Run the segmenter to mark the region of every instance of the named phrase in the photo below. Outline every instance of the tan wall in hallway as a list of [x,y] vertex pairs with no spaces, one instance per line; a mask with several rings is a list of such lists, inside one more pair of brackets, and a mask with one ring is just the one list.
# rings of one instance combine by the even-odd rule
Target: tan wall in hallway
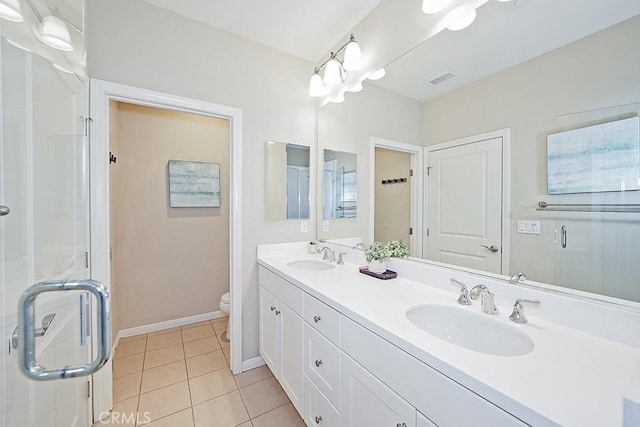
[[[376,147],[375,152],[375,222],[374,235],[376,241],[403,240],[409,245],[409,233],[411,210],[411,184],[409,174],[411,167],[411,154],[404,152]],[[406,183],[381,184],[382,180],[393,179],[396,178],[408,178]]]
[[[159,322],[218,310],[219,297],[229,289],[229,124],[227,120],[122,103],[118,103],[118,125],[117,182],[115,219],[117,236],[113,254],[116,267],[117,316],[121,329]],[[221,208],[169,208],[167,165],[169,160],[183,160],[220,163]]]

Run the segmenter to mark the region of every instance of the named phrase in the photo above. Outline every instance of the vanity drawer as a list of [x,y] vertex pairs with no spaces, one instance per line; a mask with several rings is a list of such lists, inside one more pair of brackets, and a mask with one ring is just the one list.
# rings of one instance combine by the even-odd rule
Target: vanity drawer
[[304,389],[305,399],[304,405],[305,411],[305,421],[307,426],[340,427],[340,413],[329,401],[310,379],[305,374],[305,385]]
[[298,315],[302,316],[303,310],[303,296],[305,293],[299,288],[262,266],[259,266],[259,284],[269,291],[293,310]]
[[332,343],[312,328],[309,324],[305,323],[304,330],[304,359],[305,363],[304,368],[305,373],[316,385],[332,403],[336,408],[340,409],[340,392],[341,378],[340,380],[341,351]]
[[338,346],[340,346],[340,313],[314,297],[304,292],[304,313],[303,318],[315,329],[331,341]]

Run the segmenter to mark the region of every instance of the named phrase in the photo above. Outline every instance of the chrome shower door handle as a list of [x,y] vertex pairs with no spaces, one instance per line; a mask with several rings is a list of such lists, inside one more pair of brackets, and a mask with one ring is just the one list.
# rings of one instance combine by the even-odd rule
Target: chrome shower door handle
[[[33,285],[24,292],[20,298],[18,310],[20,331],[18,335],[19,365],[22,372],[30,379],[41,381],[87,376],[97,371],[108,361],[110,354],[110,320],[109,291],[99,282],[88,280],[80,281],[44,282]],[[36,359],[35,341],[38,331],[34,328],[35,320],[35,299],[39,294],[47,292],[58,292],[63,291],[88,291],[96,297],[98,314],[97,321],[98,326],[97,357],[90,364],[67,366],[61,368],[47,369],[39,364]],[[43,333],[47,332],[43,325]]]
[[493,245],[489,246],[485,245],[479,245],[482,247],[488,250],[493,253],[494,253],[498,252],[499,248],[497,246]]

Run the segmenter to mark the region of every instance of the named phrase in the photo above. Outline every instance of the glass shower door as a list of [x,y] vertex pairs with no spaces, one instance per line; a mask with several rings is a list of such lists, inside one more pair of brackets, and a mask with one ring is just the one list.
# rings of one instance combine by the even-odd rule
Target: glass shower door
[[[14,335],[19,339],[18,316],[18,302],[23,292],[36,283],[47,281],[58,282],[90,277],[87,263],[88,233],[87,147],[84,138],[83,110],[84,94],[83,84],[75,75],[61,71],[47,58],[25,48],[7,36],[3,29],[1,51],[2,109],[2,130],[0,138],[0,205],[7,207],[0,218],[0,305],[4,343],[2,352],[0,380],[0,425],[8,427],[19,426],[87,426],[91,424],[88,376],[50,381],[34,381],[20,372],[20,347]],[[35,358],[42,367],[49,368],[85,364],[91,360],[91,345],[88,313],[91,299],[85,291],[46,292],[37,297],[34,304]]]

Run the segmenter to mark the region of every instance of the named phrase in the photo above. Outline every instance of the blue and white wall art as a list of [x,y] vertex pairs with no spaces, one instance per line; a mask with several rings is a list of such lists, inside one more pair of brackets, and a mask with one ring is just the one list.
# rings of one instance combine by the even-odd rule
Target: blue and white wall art
[[549,135],[547,138],[548,194],[590,193],[601,192],[616,192],[640,190],[640,117],[630,118]]
[[220,167],[218,163],[210,163],[173,160],[169,160],[168,166],[169,188],[170,207],[220,207]]

